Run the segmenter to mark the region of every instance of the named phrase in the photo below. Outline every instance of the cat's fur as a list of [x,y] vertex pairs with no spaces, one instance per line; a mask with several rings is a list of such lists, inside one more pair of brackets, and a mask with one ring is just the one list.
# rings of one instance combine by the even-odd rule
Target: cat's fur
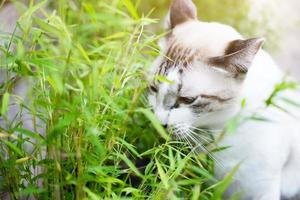
[[[217,23],[209,23],[198,21],[195,5],[189,0],[174,0],[170,10],[169,25],[170,32],[161,42],[162,54],[156,60],[151,69],[151,76],[149,101],[157,117],[163,125],[174,128],[174,134],[183,135],[194,127],[207,128],[212,130],[224,128],[227,121],[237,115],[250,116],[254,113],[259,113],[260,117],[266,118],[270,121],[244,120],[233,134],[226,134],[218,145],[231,147],[220,152],[215,155],[222,165],[216,165],[215,176],[221,179],[237,165],[240,164],[239,170],[235,175],[233,183],[225,195],[229,196],[240,191],[243,199],[254,199],[277,200],[281,198],[290,198],[296,196],[300,191],[300,112],[290,106],[283,105],[291,114],[285,113],[274,107],[265,108],[265,101],[272,94],[275,84],[281,82],[283,75],[270,56],[264,51],[260,49],[263,43],[263,39],[257,38],[245,40],[238,32],[231,27]],[[286,91],[280,95],[296,100],[300,100],[300,96],[292,91]],[[164,75],[169,81],[159,81],[158,75]],[[241,100],[246,99],[246,106],[241,110]]]

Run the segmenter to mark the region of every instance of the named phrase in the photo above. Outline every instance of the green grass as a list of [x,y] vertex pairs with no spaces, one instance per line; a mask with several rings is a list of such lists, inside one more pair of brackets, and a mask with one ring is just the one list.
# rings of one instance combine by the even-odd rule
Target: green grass
[[[20,18],[13,34],[0,33],[4,45],[0,46],[1,56],[1,68],[7,69],[6,80],[1,86],[1,117],[6,126],[0,127],[0,191],[9,193],[11,199],[33,196],[37,199],[202,199],[220,199],[233,174],[228,175],[223,181],[217,182],[213,177],[213,162],[204,154],[194,155],[185,144],[173,141],[159,124],[148,107],[146,97],[147,84],[146,80],[147,70],[153,59],[160,52],[156,44],[159,37],[150,30],[149,26],[156,25],[157,21],[137,11],[136,4],[129,0],[61,0],[36,3],[32,0],[28,7],[17,2],[16,4],[23,14]],[[9,120],[7,116],[12,100],[19,103],[22,111],[27,110],[34,116],[34,130],[26,130],[19,119]],[[25,79],[32,85],[27,100],[14,95],[13,90],[14,81],[8,78],[14,73],[18,78]],[[41,130],[39,119],[43,122],[44,134]],[[42,169],[40,173],[34,174],[33,170]]]

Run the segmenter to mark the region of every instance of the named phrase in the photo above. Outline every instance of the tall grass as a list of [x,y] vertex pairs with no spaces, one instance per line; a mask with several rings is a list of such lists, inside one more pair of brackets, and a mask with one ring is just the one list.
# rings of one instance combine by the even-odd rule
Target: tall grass
[[[212,176],[203,167],[211,164],[204,157],[198,160],[192,155],[172,144],[167,135],[147,108],[144,90],[146,86],[145,76],[147,67],[158,51],[156,44],[157,37],[144,27],[156,22],[146,16],[140,16],[131,1],[107,1],[61,1],[50,2],[55,11],[46,10],[46,2],[35,3],[31,2],[20,18],[14,34],[10,35],[2,34],[5,43],[1,48],[1,67],[7,69],[6,80],[2,86],[2,111],[3,127],[1,127],[1,191],[7,191],[11,199],[33,196],[37,199],[84,199],[159,198],[166,197],[171,199],[184,197],[198,199],[200,196],[209,200],[212,196],[212,188],[208,188],[204,185]],[[8,117],[11,101],[20,105],[19,116],[25,110],[31,114],[34,126],[31,131],[22,126],[22,118],[16,117],[12,120]],[[26,78],[30,92],[25,100],[14,95],[13,83]]]
[[[1,69],[5,71],[5,80],[1,87],[0,167],[0,188],[2,195],[14,199],[33,197],[37,199],[207,199],[220,199],[223,192],[230,181],[231,175],[227,176],[224,181],[218,182],[213,178],[213,162],[204,154],[194,155],[186,145],[179,142],[174,142],[159,124],[148,107],[145,95],[147,68],[159,51],[156,43],[159,38],[146,27],[157,22],[146,15],[141,15],[131,0],[60,0],[58,1],[31,1],[27,6],[15,1],[19,9],[23,11],[13,34],[0,33],[3,44],[0,48]],[[19,83],[24,84],[23,79],[29,89],[25,99],[14,94],[14,86]],[[31,129],[25,127],[21,115],[25,112],[30,114]],[[14,117],[8,116],[14,103],[21,107]]]

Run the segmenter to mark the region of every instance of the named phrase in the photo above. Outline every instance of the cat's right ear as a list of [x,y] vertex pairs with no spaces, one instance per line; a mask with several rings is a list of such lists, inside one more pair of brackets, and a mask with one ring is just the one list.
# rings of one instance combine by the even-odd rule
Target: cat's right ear
[[190,20],[196,20],[197,18],[197,9],[195,5],[192,1],[193,0],[173,0],[173,2],[171,5],[169,13],[169,28],[173,29],[175,27],[180,24],[181,24]]
[[264,42],[264,38],[250,38],[252,39],[240,40],[235,40],[231,42],[230,43],[225,51],[225,55],[224,56],[220,56],[209,58],[208,61],[209,65],[213,66],[214,67],[222,69],[232,74],[236,77],[242,78],[242,79],[246,76],[244,76],[248,71],[252,64],[253,60],[258,52],[261,48]]

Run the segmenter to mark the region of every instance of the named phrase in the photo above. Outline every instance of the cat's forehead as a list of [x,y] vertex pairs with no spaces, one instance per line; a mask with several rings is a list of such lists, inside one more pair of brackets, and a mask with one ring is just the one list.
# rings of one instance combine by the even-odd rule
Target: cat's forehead
[[161,82],[159,85],[159,89],[162,95],[171,94],[176,94],[184,96],[196,96],[200,94],[218,94],[221,92],[225,92],[227,93],[231,91],[236,89],[239,84],[233,79],[228,76],[226,76],[226,72],[222,71],[218,71],[218,69],[213,69],[204,63],[200,62],[194,62],[186,68],[183,69],[177,66],[176,65],[169,69],[167,71],[164,75],[168,81],[166,82]]
[[175,40],[175,43],[183,48],[192,50],[197,51],[197,54],[202,57],[211,57],[223,55],[225,50],[230,42],[234,40],[241,39],[241,36],[236,30],[229,26],[217,23],[211,23],[196,21],[191,21],[177,26],[172,30],[171,37],[172,39],[168,40],[167,46],[170,46]]
[[233,79],[226,75],[226,72],[211,68],[204,63],[199,62],[195,62],[187,69],[182,73],[181,78],[181,93],[187,96],[195,96],[201,94],[219,94],[220,92],[224,92],[228,93],[231,90],[235,90],[239,84]]

